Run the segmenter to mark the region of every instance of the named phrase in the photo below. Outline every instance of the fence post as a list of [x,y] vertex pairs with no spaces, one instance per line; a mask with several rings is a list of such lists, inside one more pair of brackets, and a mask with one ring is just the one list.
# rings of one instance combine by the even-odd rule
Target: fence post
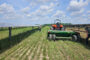
[[32,27],[32,31],[34,29],[33,25]]
[[11,40],[11,31],[12,27],[9,27],[9,40]]

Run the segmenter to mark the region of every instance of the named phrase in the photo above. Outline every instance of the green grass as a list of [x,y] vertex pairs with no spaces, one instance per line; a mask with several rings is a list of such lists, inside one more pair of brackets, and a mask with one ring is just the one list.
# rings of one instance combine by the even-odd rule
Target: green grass
[[[0,60],[2,59],[3,60],[29,60],[30,57],[30,60],[89,60],[90,58],[90,48],[89,50],[90,46],[88,49],[87,46],[81,43],[72,41],[70,40],[65,39],[67,40],[60,40],[53,42],[55,41],[50,41],[46,38],[47,34],[47,30],[49,29],[48,27],[44,27],[41,32],[37,31],[35,31],[32,33],[31,34],[32,30],[31,32],[26,32],[29,30],[31,30],[31,28],[14,29],[13,28],[12,34],[13,32],[13,36],[17,36],[15,37],[15,41],[17,37],[18,40],[22,39],[22,41],[21,41],[15,45],[10,48],[9,48],[0,54]],[[6,30],[2,31],[3,35],[4,33],[6,34],[8,33],[4,31],[8,31]],[[17,33],[15,32],[16,30],[17,32]],[[20,33],[20,37],[19,35]],[[38,50],[38,54],[37,52]]]
[[[22,28],[12,28],[12,36],[16,35],[23,32],[33,29],[30,27],[24,27]],[[0,32],[0,39],[3,39],[8,37],[9,33],[9,31],[7,27],[5,31],[5,27],[3,32],[3,30],[1,31]]]
[[[8,35],[9,35],[8,32],[8,30],[0,31],[0,36],[1,34],[0,41],[0,53],[2,53],[2,51],[6,51],[5,50],[10,48],[22,41],[29,36],[34,33],[36,28],[35,28],[33,31],[31,27],[26,27],[28,28],[20,28],[14,29],[16,28],[12,29],[12,36],[10,41]],[[5,37],[4,35],[5,33]],[[2,37],[3,35],[3,39]],[[6,38],[6,36],[7,36],[7,37]]]

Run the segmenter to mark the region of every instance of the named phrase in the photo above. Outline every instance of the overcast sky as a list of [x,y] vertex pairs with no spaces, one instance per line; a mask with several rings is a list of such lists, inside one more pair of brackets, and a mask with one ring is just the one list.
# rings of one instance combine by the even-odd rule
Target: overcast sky
[[40,24],[53,23],[54,20],[58,18],[64,23],[68,23],[79,24],[90,24],[90,0],[0,0],[0,23],[8,23],[14,25],[29,25]]

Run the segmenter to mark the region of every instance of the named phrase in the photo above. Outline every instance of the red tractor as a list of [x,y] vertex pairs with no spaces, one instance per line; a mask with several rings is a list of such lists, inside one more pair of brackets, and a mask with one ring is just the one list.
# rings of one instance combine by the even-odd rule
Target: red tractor
[[[55,20],[56,23],[57,24],[50,25],[52,26],[50,30],[48,30],[47,37],[49,40],[54,40],[55,42],[56,38],[61,37],[61,38],[64,37],[72,37],[72,41],[73,39],[75,41],[80,40],[80,33],[73,31],[65,31],[65,27],[63,27],[62,23],[61,25],[61,20],[57,20],[59,19]],[[60,21],[58,22],[56,22],[56,21]]]
[[55,22],[58,21],[57,23],[52,25],[51,30],[62,30],[63,26],[61,23],[61,20],[55,20]]

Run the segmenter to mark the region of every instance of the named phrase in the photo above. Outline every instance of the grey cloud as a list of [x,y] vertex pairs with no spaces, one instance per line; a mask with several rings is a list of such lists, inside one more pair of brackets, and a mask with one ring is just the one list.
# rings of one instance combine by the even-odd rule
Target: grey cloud
[[84,12],[85,6],[87,6],[89,2],[87,1],[89,0],[83,1],[85,0],[78,0],[80,1],[76,0],[71,0],[69,6],[68,5],[67,10],[72,14],[70,15],[74,15],[72,16],[80,14]]

